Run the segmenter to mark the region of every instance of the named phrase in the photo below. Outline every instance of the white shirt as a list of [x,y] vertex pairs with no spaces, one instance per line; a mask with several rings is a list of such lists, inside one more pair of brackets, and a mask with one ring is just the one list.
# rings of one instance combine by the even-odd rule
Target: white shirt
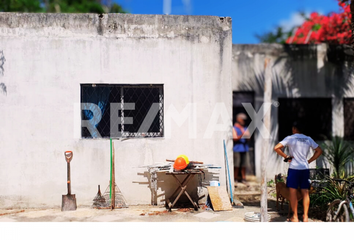
[[284,146],[287,146],[289,150],[289,156],[293,156],[293,158],[290,164],[289,168],[294,169],[301,170],[310,168],[309,167],[308,161],[307,159],[310,148],[315,149],[319,146],[318,145],[312,138],[307,136],[303,134],[293,134],[293,135],[286,137],[283,141],[279,142]]

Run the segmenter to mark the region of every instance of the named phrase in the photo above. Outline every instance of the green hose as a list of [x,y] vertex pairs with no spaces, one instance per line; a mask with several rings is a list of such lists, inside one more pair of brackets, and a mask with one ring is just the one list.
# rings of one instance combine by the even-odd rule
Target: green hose
[[112,140],[110,137],[110,198],[111,200],[112,186]]

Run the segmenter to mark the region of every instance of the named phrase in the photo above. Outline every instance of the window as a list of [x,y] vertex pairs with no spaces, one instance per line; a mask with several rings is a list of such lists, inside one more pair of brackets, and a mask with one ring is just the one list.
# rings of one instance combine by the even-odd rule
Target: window
[[163,137],[163,85],[134,85],[100,84],[81,84],[81,125],[82,129],[81,133],[83,138],[100,138],[155,137]]
[[349,140],[354,140],[354,98],[344,98],[343,101],[344,119],[344,139]]
[[278,118],[279,128],[279,140],[283,139],[287,136],[292,134],[292,123],[295,121],[301,121],[305,127],[303,133],[311,137],[315,140],[322,140],[331,139],[332,127],[332,102],[331,98],[279,98]]

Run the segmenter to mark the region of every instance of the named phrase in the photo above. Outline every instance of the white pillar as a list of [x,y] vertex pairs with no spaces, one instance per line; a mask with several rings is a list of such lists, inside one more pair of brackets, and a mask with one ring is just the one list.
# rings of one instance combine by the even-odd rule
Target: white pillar
[[[269,146],[269,138],[262,137],[262,142],[263,142],[262,146],[261,159],[261,222],[268,222],[267,203],[267,186],[266,171],[269,154],[270,151]],[[264,97],[264,103],[271,103],[272,99],[272,68],[273,62],[270,58],[266,58],[264,66],[265,70]],[[263,119],[265,127],[270,131],[271,127],[271,112],[269,109],[266,113]]]

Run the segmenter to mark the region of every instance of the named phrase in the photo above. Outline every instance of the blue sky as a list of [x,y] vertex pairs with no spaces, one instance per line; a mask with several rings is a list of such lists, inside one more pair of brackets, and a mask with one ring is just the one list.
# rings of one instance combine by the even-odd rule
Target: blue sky
[[164,14],[163,1],[171,1],[171,10],[170,14],[175,15],[203,15],[228,16],[232,18],[233,24],[233,43],[238,44],[252,44],[259,43],[254,34],[259,34],[273,30],[275,26],[280,25],[289,29],[295,25],[301,24],[302,19],[297,12],[302,11],[308,14],[315,11],[323,14],[327,14],[334,11],[338,13],[339,7],[336,0],[114,0],[131,13],[136,14]]

